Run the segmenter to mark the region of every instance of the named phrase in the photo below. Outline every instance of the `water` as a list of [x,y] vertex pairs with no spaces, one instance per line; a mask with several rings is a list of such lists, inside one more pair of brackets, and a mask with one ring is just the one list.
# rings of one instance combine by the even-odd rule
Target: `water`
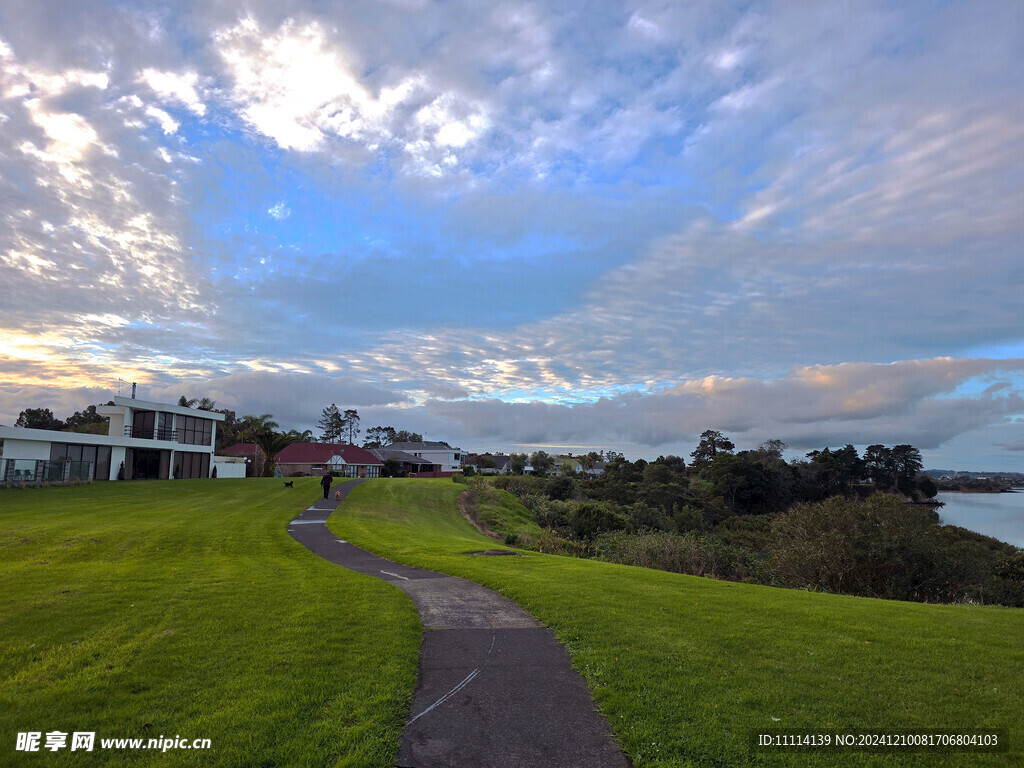
[[1019,547],[1024,547],[1024,492],[1011,493],[939,493],[936,499],[946,504],[937,510],[943,524],[956,525],[1009,543]]

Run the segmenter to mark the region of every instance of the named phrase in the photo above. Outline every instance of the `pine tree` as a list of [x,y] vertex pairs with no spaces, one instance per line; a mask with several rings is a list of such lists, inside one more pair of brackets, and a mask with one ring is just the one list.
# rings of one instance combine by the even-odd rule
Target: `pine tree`
[[317,426],[321,429],[321,441],[327,443],[335,443],[340,440],[344,432],[345,422],[336,404],[332,403],[331,405],[323,409],[321,419],[317,422]]

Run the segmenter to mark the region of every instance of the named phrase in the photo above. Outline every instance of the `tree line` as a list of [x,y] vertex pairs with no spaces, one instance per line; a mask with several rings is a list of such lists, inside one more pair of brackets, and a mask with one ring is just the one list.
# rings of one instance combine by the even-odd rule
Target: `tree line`
[[707,430],[690,456],[659,456],[655,461],[613,459],[602,476],[496,477],[492,484],[516,494],[545,532],[538,540],[509,542],[539,549],[716,578],[900,600],[993,603],[1024,607],[1024,552],[1016,547],[961,528],[940,525],[938,514],[929,503],[937,486],[922,470],[921,452],[911,444],[869,445],[861,455],[853,445],[811,451],[789,462],[783,457],[788,447],[779,440],[768,440],[753,450],[737,451],[732,441],[719,431]]

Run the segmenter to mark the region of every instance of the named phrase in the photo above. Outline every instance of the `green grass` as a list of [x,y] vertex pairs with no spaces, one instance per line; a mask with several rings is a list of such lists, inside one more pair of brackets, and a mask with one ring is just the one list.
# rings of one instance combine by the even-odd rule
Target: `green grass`
[[[1024,750],[1024,611],[1001,608],[927,605],[820,594],[717,581],[607,563],[523,552],[524,557],[480,558],[464,554],[494,545],[461,517],[455,502],[463,486],[442,480],[374,480],[354,490],[328,523],[344,539],[401,562],[454,574],[482,583],[512,598],[551,627],[566,646],[636,768],[696,765],[1018,765]],[[1005,729],[1011,750],[1004,754],[944,753],[915,754],[818,752],[778,757],[749,750],[751,733],[774,728],[801,729],[814,733],[851,730],[884,732],[897,728]]]
[[[327,563],[291,539],[286,523],[321,494],[316,479],[297,479],[295,489],[284,489],[281,480],[242,480],[106,483],[78,487],[0,491],[0,764],[212,766],[390,766],[415,685],[421,631],[413,606],[398,589]],[[78,752],[28,754],[13,751],[18,731],[96,731],[98,748],[87,758]],[[212,750],[197,752],[98,751],[102,737],[161,737],[211,738]]]
[[521,540],[535,540],[543,534],[543,530],[537,524],[530,513],[512,493],[483,484],[471,488],[470,492],[475,498],[474,503],[478,517],[478,522],[487,529],[503,536],[514,536]]

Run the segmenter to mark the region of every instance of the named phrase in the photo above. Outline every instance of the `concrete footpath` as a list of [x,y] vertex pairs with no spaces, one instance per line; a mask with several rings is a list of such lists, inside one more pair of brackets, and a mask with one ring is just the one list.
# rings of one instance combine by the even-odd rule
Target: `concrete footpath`
[[510,600],[475,583],[447,575],[400,565],[338,539],[325,527],[328,516],[360,480],[334,487],[329,500],[320,500],[289,524],[289,534],[316,554],[343,567],[388,581],[403,590],[416,606],[425,631],[420,654],[419,681],[395,765],[402,768],[626,768],[630,765],[612,738],[610,727],[597,711],[582,677],[572,668],[568,654],[551,631]]

